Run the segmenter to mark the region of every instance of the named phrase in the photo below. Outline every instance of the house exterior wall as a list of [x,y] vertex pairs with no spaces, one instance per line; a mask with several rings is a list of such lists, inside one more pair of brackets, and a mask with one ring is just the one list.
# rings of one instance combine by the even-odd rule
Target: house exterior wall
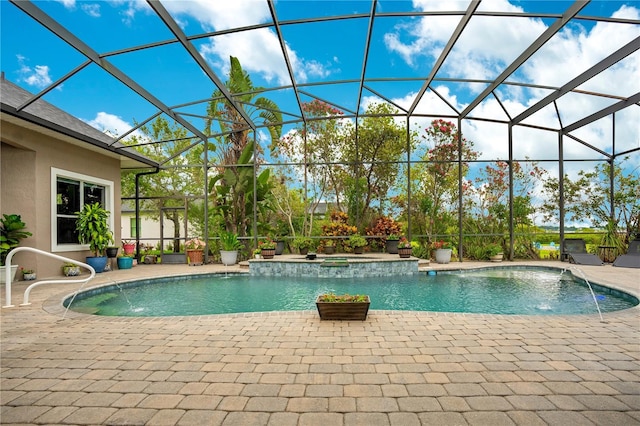
[[[113,205],[111,209],[114,224],[120,224],[120,162],[119,158],[92,151],[72,143],[62,136],[58,137],[52,132],[41,132],[2,120],[0,138],[0,211],[4,214],[19,214],[33,236],[24,240],[20,245],[33,247],[50,252],[52,248],[52,210],[52,194],[51,169],[56,168],[113,182]],[[61,262],[50,258],[29,253],[17,253],[13,263],[36,270],[39,278],[61,275]],[[55,252],[53,253],[81,261],[91,253],[87,250]],[[120,229],[115,225],[113,230],[116,245],[120,245]]]
[[[140,219],[140,242],[144,244],[153,246],[155,248],[160,241],[160,221],[149,216],[142,212]],[[124,240],[135,240],[135,237],[132,233],[131,226],[131,222],[135,217],[135,212],[121,212],[121,238]],[[167,247],[167,244],[173,244],[174,226],[172,221],[164,220],[164,246]],[[181,227],[180,232],[181,238],[184,238],[184,233]],[[182,239],[181,243],[185,243]]]

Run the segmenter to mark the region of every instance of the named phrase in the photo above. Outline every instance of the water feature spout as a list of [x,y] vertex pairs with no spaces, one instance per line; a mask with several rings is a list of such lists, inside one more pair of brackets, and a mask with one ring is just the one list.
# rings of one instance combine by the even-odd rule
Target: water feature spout
[[604,320],[598,303],[597,298],[590,283],[586,277],[583,271],[576,267],[571,267],[571,271],[573,272],[575,271],[579,272],[582,278],[587,284],[589,288],[595,304],[599,315],[600,317],[600,321],[604,323]]

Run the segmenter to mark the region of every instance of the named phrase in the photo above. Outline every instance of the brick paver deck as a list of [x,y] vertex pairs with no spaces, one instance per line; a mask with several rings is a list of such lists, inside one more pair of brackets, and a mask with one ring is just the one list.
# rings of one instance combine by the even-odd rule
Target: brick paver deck
[[[160,318],[120,318],[70,314],[63,320],[59,300],[74,289],[70,285],[36,288],[32,294],[33,306],[2,309],[1,424],[320,425],[512,425],[627,425],[640,424],[640,307],[605,315],[604,323],[595,315],[538,317],[389,311],[371,311],[366,322],[321,322],[315,311]],[[128,271],[102,273],[92,285],[136,277],[221,270],[222,266],[141,265]],[[595,282],[614,285],[636,295],[640,294],[640,270],[606,267],[580,267]],[[24,283],[18,283],[13,302],[20,303]],[[478,264],[463,263],[446,266],[470,267]],[[570,266],[556,262],[552,266]]]

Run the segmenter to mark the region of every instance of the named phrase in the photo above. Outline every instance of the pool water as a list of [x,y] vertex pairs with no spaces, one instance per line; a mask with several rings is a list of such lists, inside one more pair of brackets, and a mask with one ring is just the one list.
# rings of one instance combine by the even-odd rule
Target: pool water
[[[597,310],[592,296],[586,284],[576,282],[570,273],[546,269],[515,270],[505,268],[454,273],[422,274],[395,277],[330,279],[302,277],[259,277],[247,275],[220,275],[192,276],[118,284],[80,293],[72,303],[71,310],[100,315],[133,316],[173,316],[315,309],[316,295],[331,292],[338,294],[369,294],[371,301],[370,309],[536,315],[563,314],[595,314]],[[593,286],[602,312],[621,310],[635,306],[639,301],[633,297],[601,286]]]

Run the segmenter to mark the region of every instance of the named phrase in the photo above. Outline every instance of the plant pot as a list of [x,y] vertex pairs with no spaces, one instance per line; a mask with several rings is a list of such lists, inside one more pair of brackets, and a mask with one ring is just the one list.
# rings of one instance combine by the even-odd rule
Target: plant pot
[[262,258],[265,259],[273,259],[276,253],[276,249],[275,248],[273,249],[262,249],[261,254]]
[[108,261],[108,258],[105,256],[100,256],[98,257],[86,257],[86,263],[94,268],[95,272],[97,273],[101,273],[104,271]]
[[204,251],[200,249],[187,249],[186,252],[188,260],[188,264],[191,265],[203,265],[204,263]]
[[436,262],[442,264],[446,264],[450,263],[452,251],[452,249],[436,249],[435,254],[435,258]]
[[282,255],[284,251],[285,245],[284,241],[276,241],[275,255]]
[[79,266],[64,266],[63,269],[63,274],[66,276],[76,276],[80,275],[81,269]]
[[412,253],[412,248],[398,248],[398,253],[400,258],[407,258],[411,257]]
[[300,254],[303,255],[307,255],[308,251],[309,253],[309,248],[300,248],[299,251]]
[[[10,278],[11,282],[13,282],[18,269],[18,265],[11,265],[10,271]],[[5,283],[5,277],[6,271],[5,273],[6,266],[2,266],[1,268],[0,266],[0,283]]]
[[36,273],[23,273],[23,280],[29,281],[32,280],[36,280]]
[[117,257],[118,253],[119,247],[108,247],[106,250],[106,254],[108,258],[113,258]]
[[334,254],[335,252],[335,246],[325,246],[324,249],[324,253],[327,254]]
[[502,262],[503,258],[503,253],[498,253],[498,254],[491,256],[490,257],[490,261],[493,262]]
[[135,243],[125,243],[124,245],[123,243],[123,248],[124,254],[130,255],[128,254],[134,254],[135,250]]
[[222,263],[225,265],[234,265],[237,261],[237,259],[238,251],[225,251],[221,250],[220,252],[221,258]]
[[316,303],[317,309],[321,320],[365,320],[371,303],[368,295],[365,302],[320,302],[320,296],[317,297]]
[[353,253],[356,254],[363,254],[364,252],[364,247],[356,247],[354,248],[353,249]]
[[398,246],[399,240],[386,240],[385,246],[386,248],[387,253],[392,254],[398,254]]
[[122,256],[124,257],[118,257],[117,260],[118,268],[121,269],[131,269],[133,266],[133,258],[131,257],[126,257]]

